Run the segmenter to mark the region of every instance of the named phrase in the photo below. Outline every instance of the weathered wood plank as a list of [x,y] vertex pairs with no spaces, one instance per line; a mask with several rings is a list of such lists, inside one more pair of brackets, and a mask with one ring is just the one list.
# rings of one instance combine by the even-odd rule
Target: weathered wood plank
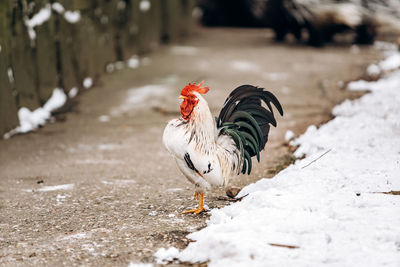
[[[0,33],[0,42],[2,46],[0,53],[0,133],[16,125],[17,109],[24,106],[32,110],[42,105],[47,101],[55,87],[61,87],[67,92],[74,87],[82,87],[82,82],[85,77],[91,77],[97,79],[104,71],[107,64],[117,61],[124,61],[134,54],[141,54],[150,52],[158,46],[162,39],[175,40],[187,33],[191,25],[191,16],[194,0],[56,0],[64,7],[64,11],[52,8],[50,18],[34,28],[35,38],[31,40],[28,33],[29,29],[25,24],[26,19],[31,18],[43,8],[56,1],[50,0],[36,0],[34,5],[29,5],[30,0],[15,0],[13,1],[0,1],[0,20],[3,29]],[[80,11],[80,19],[76,22],[68,21],[65,17],[65,11]],[[14,82],[10,83],[7,73],[8,69],[12,70]]]
[[[138,32],[138,45],[137,43],[139,53],[147,53],[155,49],[159,44],[161,38],[162,32],[161,26],[162,22],[162,18],[161,13],[162,5],[161,0],[139,0],[134,2],[139,11]],[[148,4],[142,4],[146,2]]]
[[[45,22],[39,26],[35,28],[36,36],[34,52],[38,76],[39,84],[39,94],[40,104],[43,105],[49,98],[53,92],[54,88],[58,87],[57,59],[56,56],[55,31],[55,18],[53,13],[49,20]],[[35,6],[39,13],[39,9],[45,7],[45,5],[49,4],[49,1],[45,0],[36,1]]]
[[14,84],[17,94],[17,103],[19,107],[23,106],[32,109],[39,107],[38,84],[38,80],[33,53],[32,44],[28,34],[27,29],[24,24],[24,17],[27,13],[20,0],[18,3],[13,6],[12,11],[13,12],[11,22],[11,43],[10,54],[11,64],[14,76]]
[[9,59],[8,61],[9,53],[10,29],[9,25],[10,15],[10,6],[7,0],[3,2],[0,2],[0,134],[7,132],[14,128],[18,125],[17,110],[15,99],[13,95],[13,88],[8,77]]

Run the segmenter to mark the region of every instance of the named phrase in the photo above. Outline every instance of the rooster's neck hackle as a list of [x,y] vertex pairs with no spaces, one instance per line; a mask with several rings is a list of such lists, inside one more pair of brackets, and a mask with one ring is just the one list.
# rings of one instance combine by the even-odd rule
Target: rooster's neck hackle
[[216,143],[216,125],[211,113],[207,101],[198,93],[196,92],[194,93],[199,100],[190,117],[188,123],[188,130],[191,132],[192,140],[198,144],[198,148],[204,152],[215,147]]

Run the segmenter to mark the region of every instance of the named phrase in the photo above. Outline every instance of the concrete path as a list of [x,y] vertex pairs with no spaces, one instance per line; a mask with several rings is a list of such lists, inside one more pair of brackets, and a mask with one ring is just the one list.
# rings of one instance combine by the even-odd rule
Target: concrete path
[[[218,113],[230,91],[240,84],[251,84],[264,87],[276,94],[285,109],[285,116],[278,119],[278,127],[272,129],[267,147],[261,156],[261,161],[250,176],[240,176],[233,184],[242,186],[271,175],[271,170],[286,161],[283,157],[289,153],[283,137],[288,128],[299,135],[311,124],[319,124],[331,118],[331,108],[344,99],[358,96],[341,88],[345,82],[362,76],[366,65],[378,57],[371,47],[362,48],[337,45],[318,49],[292,44],[279,45],[272,42],[272,33],[261,29],[200,29],[199,30],[179,46],[165,46],[150,55],[139,69],[125,69],[104,76],[96,86],[79,96],[77,105],[68,113],[58,116],[59,122],[47,125],[36,132],[0,141],[0,265],[76,265],[125,266],[130,262],[153,262],[153,254],[158,248],[173,245],[183,249],[189,242],[185,237],[188,233],[205,226],[208,215],[182,215],[183,211],[196,205],[193,195],[193,187],[180,173],[161,142],[162,132],[168,120],[179,116],[179,92],[188,82],[204,80],[211,89],[206,97],[214,114]],[[206,193],[206,203],[211,209],[229,204],[222,189]]]

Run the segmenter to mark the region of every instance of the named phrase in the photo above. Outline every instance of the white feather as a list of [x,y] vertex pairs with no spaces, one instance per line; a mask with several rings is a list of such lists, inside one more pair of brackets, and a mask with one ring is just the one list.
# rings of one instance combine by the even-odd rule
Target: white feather
[[[210,111],[206,100],[199,94],[194,92],[199,101],[192,113],[189,120],[179,119],[174,119],[169,122],[164,131],[163,138],[163,142],[165,146],[175,159],[178,167],[187,179],[196,185],[196,190],[200,192],[213,186],[221,186],[226,185],[231,177],[236,174],[239,167],[239,161],[240,155],[236,146],[231,137],[227,135],[218,135],[216,123]],[[191,169],[185,160],[185,154],[188,154],[192,163],[196,170]]]

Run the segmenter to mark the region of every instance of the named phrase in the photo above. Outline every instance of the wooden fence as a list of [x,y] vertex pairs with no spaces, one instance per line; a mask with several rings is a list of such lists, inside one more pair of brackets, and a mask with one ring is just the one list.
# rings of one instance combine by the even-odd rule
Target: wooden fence
[[106,65],[112,62],[126,60],[132,55],[150,52],[159,43],[175,39],[188,33],[192,24],[191,16],[194,5],[194,0],[1,0],[0,5],[0,134],[7,132],[18,125],[17,111],[21,107],[26,107],[32,110],[43,105],[50,96],[54,88],[62,88],[66,93],[73,87],[81,88],[85,77],[98,78],[105,70]]

